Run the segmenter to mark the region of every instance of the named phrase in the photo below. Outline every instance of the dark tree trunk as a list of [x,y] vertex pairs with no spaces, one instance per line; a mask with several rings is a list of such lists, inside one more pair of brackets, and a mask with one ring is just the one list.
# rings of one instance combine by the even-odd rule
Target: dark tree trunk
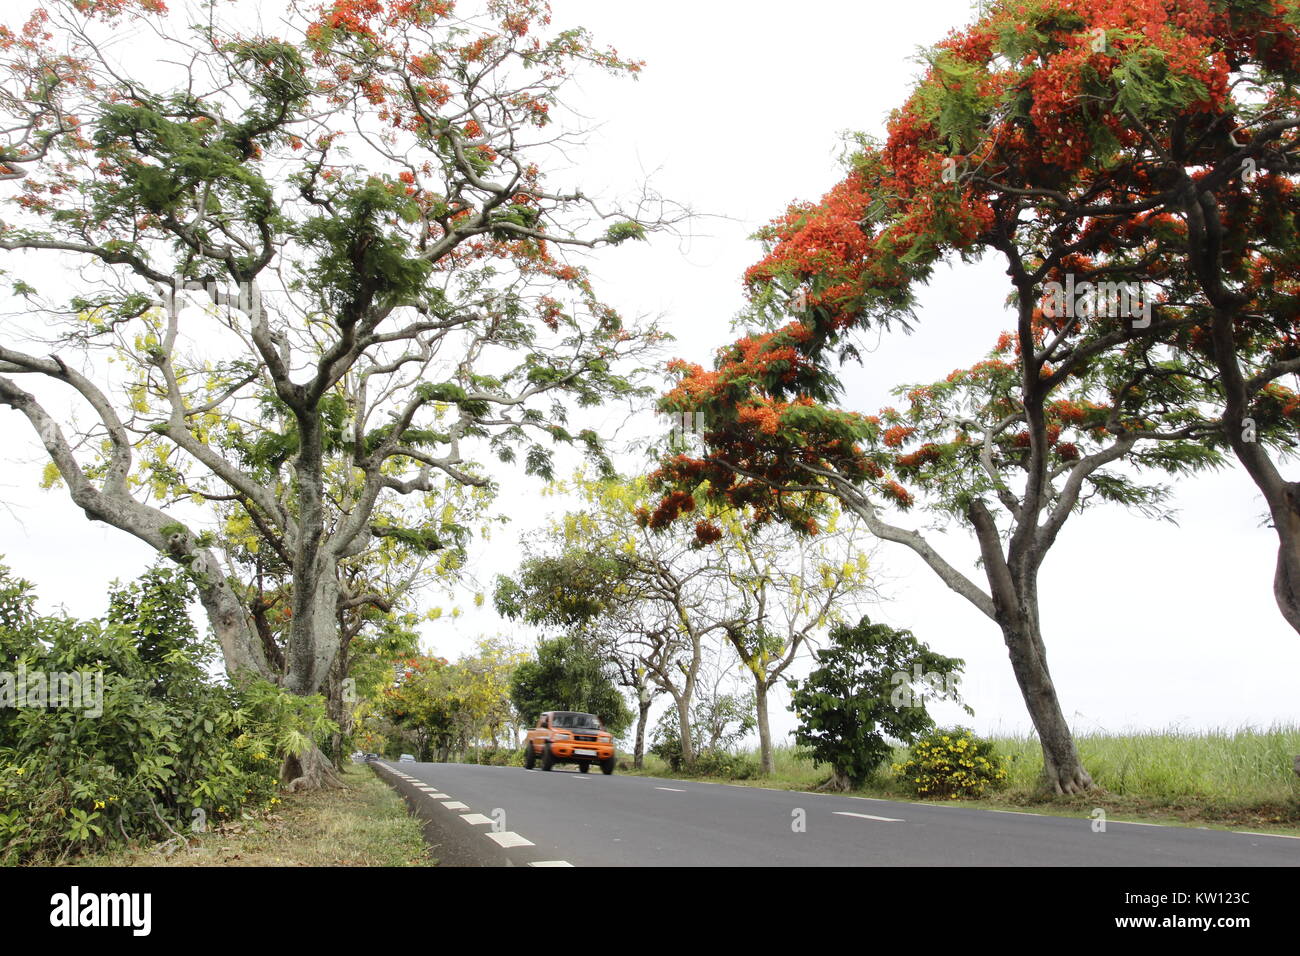
[[1036,631],[1020,630],[1004,625],[1002,630],[1015,676],[1041,744],[1044,766],[1040,780],[1042,788],[1060,794],[1080,792],[1092,787],[1092,779],[1082,764],[1068,724],[1063,714],[1047,664],[1043,643]]
[[642,769],[644,765],[645,733],[648,720],[648,715],[651,708],[651,700],[643,687],[639,692],[638,705],[638,714],[633,759],[633,764],[636,769]]
[[[695,756],[690,715],[690,699],[689,691],[675,696],[675,701],[678,714],[681,758],[683,766],[689,768],[695,764]],[[688,680],[688,686],[692,683]]]
[[1069,794],[1091,789],[1093,783],[1078,754],[1069,725],[1064,716],[1048,666],[1045,646],[1041,634],[1037,582],[1042,548],[1035,548],[1028,533],[1029,545],[1013,537],[1008,558],[1002,554],[1000,536],[985,506],[977,500],[969,506],[968,514],[980,544],[993,602],[994,618],[1002,631],[1015,676],[1041,745],[1043,757],[1042,790],[1059,794]]
[[1286,509],[1275,513],[1274,520],[1279,539],[1278,557],[1274,585],[1275,597],[1281,612],[1293,629],[1300,633],[1300,484],[1290,483],[1286,490]]
[[351,730],[351,706],[344,693],[346,676],[349,663],[346,646],[339,653],[330,669],[325,689],[327,715],[338,727],[338,731],[331,735],[331,746],[334,765],[338,768],[342,768],[344,743]]
[[1248,384],[1239,359],[1235,322],[1249,305],[1249,296],[1224,284],[1222,253],[1225,230],[1217,201],[1212,194],[1195,191],[1189,179],[1187,209],[1189,263],[1204,294],[1216,310],[1211,328],[1215,362],[1224,403],[1223,425],[1229,445],[1267,502],[1280,545],[1274,580],[1274,597],[1284,618],[1300,634],[1300,483],[1286,481],[1252,428],[1247,429],[1250,403],[1258,387]]
[[313,743],[300,755],[286,755],[281,767],[281,782],[289,791],[324,789],[340,789],[344,787],[342,780],[327,756]]
[[774,757],[772,747],[768,709],[768,694],[769,688],[766,680],[755,675],[756,701],[756,717],[760,743],[760,751],[761,773],[765,776],[769,776],[775,773]]

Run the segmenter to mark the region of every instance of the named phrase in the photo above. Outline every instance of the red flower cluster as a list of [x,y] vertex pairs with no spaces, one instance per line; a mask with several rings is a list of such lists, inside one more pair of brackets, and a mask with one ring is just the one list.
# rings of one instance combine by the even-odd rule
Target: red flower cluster
[[719,541],[723,536],[723,532],[721,528],[713,522],[705,520],[701,520],[695,524],[695,539],[698,545],[703,546]]
[[899,447],[917,431],[914,427],[904,426],[893,426],[885,431],[882,436],[882,443],[888,447]]

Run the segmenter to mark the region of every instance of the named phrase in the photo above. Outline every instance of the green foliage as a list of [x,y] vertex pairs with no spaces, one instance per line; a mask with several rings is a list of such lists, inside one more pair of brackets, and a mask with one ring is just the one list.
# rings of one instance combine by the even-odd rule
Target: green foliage
[[398,679],[379,694],[375,706],[374,719],[368,720],[363,736],[376,741],[381,736],[392,757],[404,751],[415,754],[422,760],[445,760],[468,753],[486,741],[494,751],[512,717],[510,695],[511,677],[523,657],[498,640],[481,640],[477,652],[451,664],[444,658],[419,656],[404,660]]
[[640,224],[631,220],[617,223],[608,228],[605,238],[610,244],[617,245],[630,239],[634,240],[645,241],[647,237],[645,228]]
[[[54,858],[128,841],[154,841],[182,835],[201,820],[208,825],[275,802],[280,757],[300,750],[331,731],[320,698],[298,698],[262,681],[235,687],[210,679],[204,666],[215,654],[214,642],[199,635],[187,615],[192,589],[183,570],[153,569],[136,582],[113,590],[106,619],[87,621],[36,614],[32,588],[0,564],[0,677],[16,689],[18,673],[26,674],[28,694],[18,706],[0,706],[0,861],[11,863]],[[37,675],[83,673],[81,699],[57,702],[77,706],[35,706],[29,692]]]
[[830,632],[830,647],[815,653],[816,666],[803,682],[790,682],[791,708],[801,720],[794,736],[797,744],[809,748],[816,763],[829,765],[847,782],[858,787],[891,756],[893,747],[887,738],[909,742],[935,725],[925,706],[926,696],[958,700],[954,677],[962,670],[962,661],[934,653],[907,631],[873,623],[865,615],[855,626],[839,625]]
[[934,729],[920,736],[912,746],[908,760],[901,764],[893,764],[893,770],[900,782],[920,796],[956,799],[960,797],[979,797],[1006,784],[1008,773],[992,742],[979,738],[966,727]]
[[[692,708],[690,724],[695,761],[689,770],[700,775],[746,779],[760,775],[759,764],[750,756],[738,754],[735,747],[756,727],[754,696],[750,695],[721,694],[698,697]],[[674,706],[662,714],[652,733],[650,752],[666,762],[675,773],[685,769],[677,711]]]
[[513,766],[522,767],[524,763],[524,750],[520,748],[493,747],[472,751],[467,755],[466,762],[482,765],[497,766]]
[[527,559],[521,565],[515,577],[498,576],[493,599],[498,613],[513,620],[522,620],[532,624],[568,628],[584,627],[595,622],[618,603],[620,590],[626,591],[627,563],[611,556],[583,548],[571,548],[554,555]]
[[319,254],[305,283],[325,303],[340,314],[340,321],[348,321],[376,304],[388,305],[418,296],[432,267],[427,258],[420,256],[405,235],[382,228],[387,216],[400,215],[412,204],[405,194],[377,177],[369,177],[362,185],[352,184],[335,192],[332,214],[310,217],[301,228],[299,237]]
[[633,715],[606,669],[606,665],[587,644],[570,636],[539,642],[535,659],[519,663],[512,676],[510,697],[522,721],[529,726],[535,725],[543,711],[562,710],[595,714],[603,720],[607,729],[618,738],[632,722]]

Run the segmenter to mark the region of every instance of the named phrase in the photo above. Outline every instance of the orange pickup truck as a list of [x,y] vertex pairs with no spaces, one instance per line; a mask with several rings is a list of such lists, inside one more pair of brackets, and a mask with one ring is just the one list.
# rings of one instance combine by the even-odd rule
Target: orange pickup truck
[[549,771],[558,763],[576,763],[582,773],[587,773],[593,764],[599,765],[604,775],[612,774],[615,767],[615,751],[611,734],[604,729],[603,722],[593,714],[561,711],[543,712],[536,728],[529,730],[525,742],[524,764],[527,769],[532,769],[540,758],[542,770]]

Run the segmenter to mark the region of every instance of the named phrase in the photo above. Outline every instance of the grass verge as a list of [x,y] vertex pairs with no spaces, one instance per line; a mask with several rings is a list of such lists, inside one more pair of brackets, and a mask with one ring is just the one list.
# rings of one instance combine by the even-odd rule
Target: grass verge
[[[1079,735],[1076,740],[1082,759],[1099,789],[1076,796],[1046,796],[1035,787],[1043,762],[1036,737],[994,737],[997,752],[1007,759],[1008,786],[981,799],[927,800],[918,797],[891,775],[888,765],[862,787],[847,795],[1087,817],[1100,807],[1113,819],[1300,834],[1300,780],[1293,771],[1293,756],[1300,753],[1300,726],[1281,726],[1263,730],[1248,728],[1194,732],[1175,729],[1140,733]],[[775,748],[775,774],[759,777],[756,753],[739,754],[732,775],[695,778],[778,789],[815,791],[827,783],[830,770],[817,767],[793,747]],[[659,758],[648,754],[643,771],[624,771],[651,776],[690,778],[689,774],[675,773]],[[890,763],[904,761],[908,749],[898,747]]]
[[68,861],[73,865],[121,867],[126,866],[429,866],[435,863],[429,856],[419,821],[408,814],[405,802],[367,767],[346,763],[343,774],[348,789],[286,794],[274,812],[217,827],[206,833],[193,836],[189,845],[168,854],[155,847],[129,847]]

